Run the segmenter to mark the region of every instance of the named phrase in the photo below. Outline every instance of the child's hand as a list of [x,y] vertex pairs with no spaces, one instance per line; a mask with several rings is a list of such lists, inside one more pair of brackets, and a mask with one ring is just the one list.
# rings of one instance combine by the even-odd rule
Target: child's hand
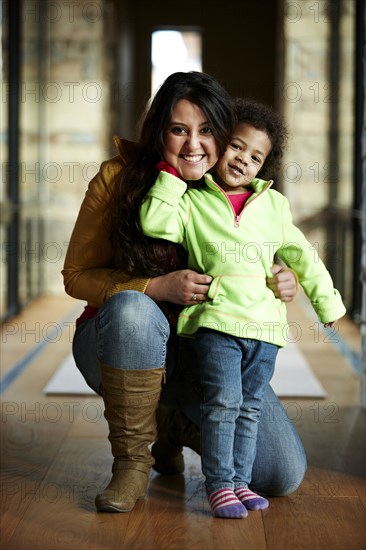
[[297,290],[297,282],[296,277],[293,271],[285,267],[281,267],[279,264],[274,264],[271,269],[272,274],[273,272],[273,277],[267,278],[267,285],[272,291],[276,297],[280,299],[284,302],[289,302],[293,300],[296,294]]
[[167,172],[171,174],[180,179],[184,179],[178,174],[177,170],[164,160],[161,160],[156,166],[157,170]]
[[337,320],[332,322],[326,323],[324,323],[324,327],[327,328],[334,328],[337,322]]

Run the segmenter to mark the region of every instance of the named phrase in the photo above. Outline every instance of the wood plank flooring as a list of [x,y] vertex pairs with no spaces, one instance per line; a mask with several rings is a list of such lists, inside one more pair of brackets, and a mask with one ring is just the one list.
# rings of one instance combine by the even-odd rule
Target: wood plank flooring
[[[43,298],[33,304],[8,326],[3,326],[2,361],[2,376],[35,346],[34,322],[41,322],[40,329],[57,322],[62,329],[56,342],[49,343],[29,364],[2,395],[1,442],[1,503],[0,550],[201,550],[311,550],[366,550],[365,413],[359,407],[359,378],[332,344],[325,342],[323,336],[314,341],[313,319],[308,318],[300,299],[290,307],[290,317],[302,326],[302,335],[298,343],[328,393],[325,399],[288,399],[284,401],[288,416],[292,419],[303,440],[309,463],[308,472],[300,488],[291,496],[270,499],[270,508],[262,512],[251,512],[246,520],[225,520],[212,518],[205,496],[199,458],[193,451],[185,450],[185,475],[165,477],[152,472],[147,498],[138,502],[133,512],[125,514],[105,514],[95,512],[94,497],[110,478],[111,458],[101,398],[87,396],[45,396],[41,390],[70,350],[69,324],[62,327],[62,321],[77,303],[67,298]],[[355,349],[359,348],[359,332],[348,319],[341,321],[340,332]],[[19,331],[11,335],[15,325]]]

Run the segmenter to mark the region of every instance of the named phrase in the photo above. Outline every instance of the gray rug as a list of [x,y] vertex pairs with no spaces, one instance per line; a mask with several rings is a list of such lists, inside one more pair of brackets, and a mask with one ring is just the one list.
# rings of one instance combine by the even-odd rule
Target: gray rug
[[[275,373],[272,379],[271,384],[276,394],[280,397],[305,397],[322,398],[326,397],[326,392],[312,371],[303,354],[295,343],[289,343],[287,346],[279,351],[276,366]],[[76,367],[71,353],[62,363],[56,372],[49,381],[43,390],[45,394],[95,395],[93,391],[88,387],[79,371]]]

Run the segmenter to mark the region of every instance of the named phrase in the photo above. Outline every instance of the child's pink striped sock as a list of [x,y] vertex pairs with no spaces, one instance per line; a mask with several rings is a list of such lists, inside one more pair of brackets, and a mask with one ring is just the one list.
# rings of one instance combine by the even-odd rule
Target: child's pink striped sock
[[234,493],[242,504],[249,510],[260,510],[268,508],[269,504],[268,500],[260,496],[253,492],[245,485],[234,489]]
[[230,518],[242,518],[247,517],[248,513],[245,507],[235,495],[234,491],[229,488],[224,488],[216,491],[208,495],[208,500],[212,511],[215,517]]

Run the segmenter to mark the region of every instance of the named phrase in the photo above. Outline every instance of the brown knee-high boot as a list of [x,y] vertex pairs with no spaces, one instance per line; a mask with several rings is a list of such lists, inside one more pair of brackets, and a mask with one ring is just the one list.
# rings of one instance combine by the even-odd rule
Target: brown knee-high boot
[[101,392],[105,406],[105,417],[109,426],[109,438],[114,459],[112,480],[103,492],[96,497],[96,506],[98,511],[113,512],[128,512],[133,508],[137,500],[145,496],[150,469],[154,461],[147,446],[154,441],[156,433],[156,418],[155,414],[159,399],[163,372],[162,368],[147,370],[128,370],[112,368],[102,363],[101,368]]
[[153,467],[158,473],[166,475],[179,474],[184,471],[184,466],[183,447],[189,447],[200,455],[200,430],[182,411],[165,406],[160,403],[156,415],[157,420],[158,440],[152,445],[151,453],[155,461]]

